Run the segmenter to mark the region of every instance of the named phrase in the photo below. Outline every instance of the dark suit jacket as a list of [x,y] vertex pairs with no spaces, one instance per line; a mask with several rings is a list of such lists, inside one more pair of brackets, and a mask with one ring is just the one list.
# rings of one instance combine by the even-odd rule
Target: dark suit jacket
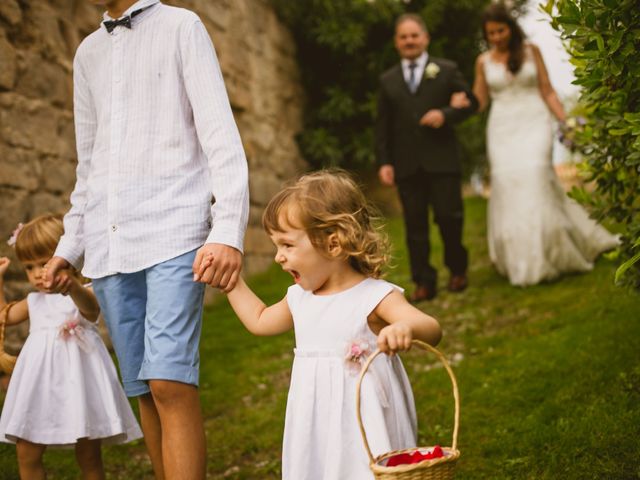
[[[478,104],[454,61],[430,57],[428,63],[436,63],[441,69],[434,78],[423,77],[415,94],[411,93],[404,79],[400,63],[381,74],[376,127],[376,156],[378,165],[390,164],[394,166],[396,179],[402,179],[411,175],[421,168],[426,172],[443,173],[461,173],[461,157],[453,126],[476,111]],[[445,124],[438,129],[419,125],[420,118],[430,109],[441,109],[445,116]],[[465,109],[454,109],[449,106],[451,94],[458,91],[466,91],[473,105]]]

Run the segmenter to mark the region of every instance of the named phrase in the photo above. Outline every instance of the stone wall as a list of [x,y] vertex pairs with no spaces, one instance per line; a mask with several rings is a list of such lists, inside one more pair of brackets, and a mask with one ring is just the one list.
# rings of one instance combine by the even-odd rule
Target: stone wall
[[[76,160],[72,108],[72,57],[81,39],[97,28],[101,19],[101,11],[88,0],[0,0],[0,206],[0,256],[14,254],[3,240],[9,236],[16,225],[44,212],[67,210],[69,195],[74,185]],[[214,42],[235,116],[245,147],[250,170],[251,214],[246,240],[245,271],[249,273],[261,270],[271,263],[273,248],[260,227],[260,215],[267,201],[283,183],[306,167],[295,143],[295,135],[302,127],[303,92],[296,63],[293,37],[279,22],[267,0],[165,0],[166,3],[191,9],[200,15]],[[9,298],[23,295],[28,287],[18,264],[15,260],[8,275],[6,289]]]

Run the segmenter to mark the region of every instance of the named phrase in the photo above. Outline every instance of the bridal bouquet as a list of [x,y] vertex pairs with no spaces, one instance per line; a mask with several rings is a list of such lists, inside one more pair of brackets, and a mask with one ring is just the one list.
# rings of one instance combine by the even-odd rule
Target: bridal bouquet
[[581,116],[574,117],[569,117],[565,122],[560,125],[558,133],[559,141],[568,149],[572,152],[576,152],[577,148],[576,138],[578,134],[582,132],[587,122],[585,118]]

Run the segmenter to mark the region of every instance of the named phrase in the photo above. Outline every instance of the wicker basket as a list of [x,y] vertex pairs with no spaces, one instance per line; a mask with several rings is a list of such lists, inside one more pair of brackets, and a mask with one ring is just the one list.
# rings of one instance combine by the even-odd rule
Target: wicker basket
[[413,464],[400,465],[390,467],[382,463],[392,456],[404,453],[411,453],[419,449],[430,448],[434,447],[419,447],[388,452],[374,458],[370,448],[362,421],[360,407],[361,384],[370,364],[381,351],[377,350],[368,358],[361,371],[356,390],[356,409],[358,421],[365,447],[370,460],[370,467],[376,480],[449,480],[454,478],[455,472],[455,465],[461,453],[456,449],[459,423],[459,394],[456,379],[444,355],[432,346],[418,340],[414,340],[413,344],[436,355],[445,368],[452,382],[455,407],[453,437],[451,447],[441,447],[446,456]]

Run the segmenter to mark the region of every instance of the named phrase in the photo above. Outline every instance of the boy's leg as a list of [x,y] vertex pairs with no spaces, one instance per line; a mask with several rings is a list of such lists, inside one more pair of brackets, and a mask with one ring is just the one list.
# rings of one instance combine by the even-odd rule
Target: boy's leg
[[92,285],[100,306],[111,339],[118,359],[118,364],[125,392],[128,397],[136,397],[150,392],[147,383],[138,379],[144,357],[145,339],[145,326],[147,295],[147,288],[145,271],[125,274],[117,274],[93,280]]
[[206,462],[206,447],[199,395],[197,387],[180,382],[161,380],[150,380],[149,382],[158,412],[162,428],[162,454],[166,478],[175,479],[181,478],[199,480],[205,478]]
[[149,393],[138,397],[140,416],[140,421],[144,436],[145,443],[151,460],[156,480],[161,480],[165,479],[162,455],[162,429],[158,412],[152,395]]
[[144,345],[147,296],[146,273],[144,271],[128,274],[118,274],[93,280],[93,287],[100,304],[117,356],[125,391],[129,397],[138,396],[140,408],[140,421],[145,441],[156,478],[160,480],[164,478],[161,445],[162,439],[158,415],[147,383],[138,379],[144,355]]
[[44,480],[46,476],[42,459],[46,448],[46,445],[36,444],[19,438],[16,442],[16,448],[19,470],[20,478],[23,480]]
[[147,291],[147,313],[145,331],[145,356],[138,379],[148,380],[161,425],[162,455],[166,478],[205,479],[205,437],[197,384],[199,373],[199,344],[202,319],[202,304],[204,292],[204,284],[193,282],[192,266],[196,250],[154,266],[146,270]]
[[80,440],[76,443],[75,452],[77,461],[82,473],[83,480],[104,480],[105,476],[103,466],[101,452],[101,441],[98,439],[89,439],[85,438]]

